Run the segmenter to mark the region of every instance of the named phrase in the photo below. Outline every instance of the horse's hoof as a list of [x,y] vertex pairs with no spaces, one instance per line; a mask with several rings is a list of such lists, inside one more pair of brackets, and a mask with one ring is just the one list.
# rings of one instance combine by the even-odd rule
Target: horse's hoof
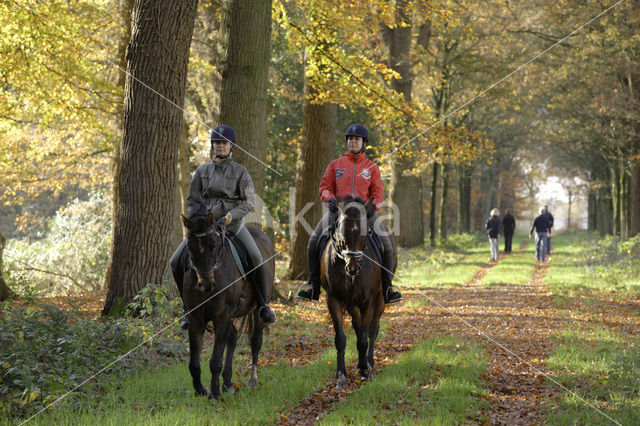
[[234,394],[236,393],[236,389],[234,385],[232,384],[228,387],[223,385],[223,389],[222,390],[223,392],[227,392],[233,395]]
[[209,401],[210,400],[214,399],[216,400],[220,400],[220,395],[215,395],[212,393],[211,392],[208,396]]
[[251,378],[248,383],[249,386],[251,390],[255,390],[257,386],[258,381],[256,380],[258,379]]
[[343,373],[339,372],[338,375],[336,388],[342,388],[346,386],[347,383],[345,375]]

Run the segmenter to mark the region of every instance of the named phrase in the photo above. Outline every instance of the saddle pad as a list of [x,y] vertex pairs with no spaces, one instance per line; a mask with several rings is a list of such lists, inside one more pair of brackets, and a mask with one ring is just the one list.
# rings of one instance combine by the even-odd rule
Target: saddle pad
[[226,235],[229,242],[230,248],[235,262],[241,274],[245,278],[251,278],[252,274],[246,272],[252,270],[253,268],[248,252],[245,247],[242,243],[240,239],[235,236],[235,234],[227,233]]

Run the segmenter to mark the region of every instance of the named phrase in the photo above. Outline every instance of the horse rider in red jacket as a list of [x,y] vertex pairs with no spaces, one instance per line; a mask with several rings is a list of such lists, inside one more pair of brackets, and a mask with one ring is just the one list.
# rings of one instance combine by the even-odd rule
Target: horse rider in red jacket
[[336,198],[343,199],[348,195],[357,196],[366,201],[373,196],[374,200],[371,210],[367,214],[369,227],[376,232],[383,244],[382,265],[381,272],[383,292],[385,303],[394,303],[402,300],[402,294],[392,286],[394,259],[394,254],[389,232],[376,214],[383,201],[384,193],[380,172],[376,164],[367,158],[364,152],[368,139],[368,131],[363,124],[351,124],[345,134],[348,150],[345,155],[331,162],[323,175],[319,189],[319,194],[322,201],[328,206],[329,210],[317,225],[309,239],[308,246],[308,266],[310,278],[309,282],[301,286],[297,293],[297,297],[306,300],[318,300],[321,288],[320,271],[320,256],[318,244],[318,240],[322,234],[326,232],[332,216],[336,214],[338,210]]

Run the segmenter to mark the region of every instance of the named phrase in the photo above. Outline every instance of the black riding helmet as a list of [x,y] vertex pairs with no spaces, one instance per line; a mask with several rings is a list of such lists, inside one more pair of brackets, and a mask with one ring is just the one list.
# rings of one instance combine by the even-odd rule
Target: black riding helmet
[[222,124],[213,129],[211,133],[210,141],[212,145],[213,150],[213,143],[217,141],[226,142],[231,142],[232,146],[230,152],[230,154],[232,150],[236,143],[236,134],[233,128],[225,124]]
[[363,140],[363,144],[360,152],[363,152],[368,142],[368,132],[367,128],[363,125],[358,123],[356,123],[349,126],[346,132],[345,137],[345,141],[347,142],[349,137],[352,136],[361,137]]

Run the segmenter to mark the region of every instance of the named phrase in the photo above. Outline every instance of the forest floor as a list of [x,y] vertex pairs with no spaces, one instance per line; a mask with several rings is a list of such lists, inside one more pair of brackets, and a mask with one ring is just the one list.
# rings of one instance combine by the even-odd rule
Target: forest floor
[[[376,346],[376,374],[418,343],[431,336],[452,336],[465,341],[476,341],[486,350],[488,364],[483,379],[486,392],[479,396],[487,402],[478,412],[467,417],[466,424],[541,424],[546,422],[549,409],[557,404],[558,394],[568,390],[555,380],[557,373],[547,367],[547,360],[554,347],[554,338],[567,328],[584,326],[587,322],[611,326],[628,334],[638,334],[640,326],[636,312],[640,303],[637,297],[624,303],[608,300],[606,295],[600,295],[600,303],[590,305],[585,298],[576,298],[570,309],[558,306],[549,288],[544,285],[544,277],[554,257],[534,266],[527,283],[498,282],[486,284],[485,276],[511,256],[522,255],[525,243],[511,255],[501,254],[500,260],[479,266],[473,277],[462,285],[428,288],[397,285],[403,290],[404,302],[387,306],[383,318],[388,332],[381,333]],[[323,297],[313,305],[314,314],[320,319],[316,335],[289,335],[286,344],[264,349],[262,359],[265,365],[283,359],[292,365],[306,364],[333,346],[333,333]],[[357,377],[355,366],[348,363],[348,385],[338,390],[333,378],[300,402],[291,410],[280,414],[280,424],[314,424],[363,384]],[[56,301],[59,305],[71,302],[90,317],[99,317],[104,294],[70,296]],[[272,304],[280,316],[296,309],[296,303],[291,300]],[[287,281],[278,283],[282,293],[295,291],[300,282]],[[277,328],[271,339],[282,338]],[[390,400],[387,407],[392,410],[396,401]],[[616,314],[614,322],[610,313]]]
[[[558,331],[563,325],[552,310],[549,291],[542,284],[548,263],[536,265],[529,285],[502,284],[489,286],[480,286],[484,275],[501,260],[485,264],[479,269],[471,280],[464,285],[447,289],[437,288],[425,290],[403,290],[404,303],[388,306],[384,314],[394,332],[383,334],[377,342],[376,369],[382,368],[401,353],[411,348],[414,343],[433,335],[452,335],[464,340],[473,339],[481,343],[490,355],[488,371],[484,378],[490,389],[487,398],[491,407],[480,412],[470,422],[497,424],[544,424],[541,411],[545,400],[552,398],[554,388],[545,385],[545,375],[549,374],[543,364],[550,350],[549,335]],[[283,416],[282,424],[313,424],[336,403],[360,386],[363,382],[356,380],[355,366],[347,387],[338,390],[333,381],[317,391],[294,411]],[[425,297],[434,302],[426,305],[411,302]],[[387,401],[392,406],[394,401]]]

